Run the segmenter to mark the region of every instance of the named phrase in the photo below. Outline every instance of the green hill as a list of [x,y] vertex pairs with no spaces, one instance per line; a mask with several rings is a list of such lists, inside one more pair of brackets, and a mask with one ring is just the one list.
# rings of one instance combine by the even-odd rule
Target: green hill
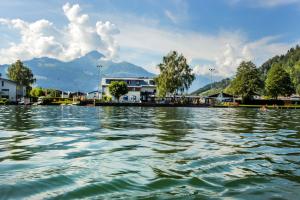
[[300,63],[300,47],[298,44],[295,48],[291,48],[286,54],[282,55],[277,55],[263,63],[259,69],[265,77],[273,64],[278,63],[284,67],[288,72],[294,68],[295,68],[296,65]]
[[219,92],[225,89],[230,83],[230,78],[226,78],[220,81],[216,82],[215,82],[211,84],[208,84],[201,88],[200,88],[192,93],[190,94],[192,95],[196,95],[205,96]]
[[[298,45],[294,48],[289,49],[286,54],[282,55],[277,55],[271,58],[264,63],[259,67],[259,71],[260,71],[262,76],[262,80],[265,81],[268,71],[271,69],[272,65],[276,64],[277,63],[281,65],[289,74],[298,94],[300,94],[300,46]],[[231,79],[227,78],[217,82],[210,84],[208,84],[191,93],[191,95],[198,95],[205,96],[219,92],[225,89],[230,84],[230,80]]]
[[286,54],[278,56],[279,55],[275,56],[264,63],[262,65],[259,69],[261,71],[263,80],[266,80],[267,74],[268,72],[274,64],[278,64],[283,67],[290,76],[293,86],[295,89],[297,94],[300,94],[300,47],[298,44],[295,48],[291,48]]

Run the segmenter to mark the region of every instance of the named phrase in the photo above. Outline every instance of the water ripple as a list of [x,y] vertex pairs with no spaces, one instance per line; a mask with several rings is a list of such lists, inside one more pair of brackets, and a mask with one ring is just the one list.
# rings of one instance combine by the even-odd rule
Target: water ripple
[[275,110],[261,113],[258,109],[210,108],[160,108],[114,107],[38,106],[34,107],[2,106],[0,110],[0,199],[149,199],[297,199],[300,194],[300,110]]

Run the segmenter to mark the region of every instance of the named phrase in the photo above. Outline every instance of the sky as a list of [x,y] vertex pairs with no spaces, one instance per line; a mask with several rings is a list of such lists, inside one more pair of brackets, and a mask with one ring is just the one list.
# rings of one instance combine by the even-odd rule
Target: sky
[[47,1],[37,0],[0,0],[0,64],[8,64],[13,62],[17,59],[28,60],[37,57],[51,57],[66,61],[82,56],[93,50],[97,50],[105,55],[107,60],[126,61],[139,65],[151,72],[158,73],[157,65],[162,61],[162,57],[174,49],[184,55],[197,75],[209,75],[209,68],[215,68],[215,75],[221,77],[229,77],[234,75],[238,64],[242,61],[252,61],[258,66],[273,56],[284,53],[290,48],[300,43],[300,0],[148,0],[51,0]]

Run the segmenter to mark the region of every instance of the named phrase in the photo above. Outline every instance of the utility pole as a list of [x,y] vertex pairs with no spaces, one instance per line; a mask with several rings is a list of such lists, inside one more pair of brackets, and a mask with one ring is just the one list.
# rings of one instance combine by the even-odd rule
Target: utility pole
[[99,69],[98,73],[99,71],[98,76],[98,99],[100,99],[100,92],[101,78],[100,80],[101,68],[104,66],[100,65],[97,65],[98,70]]
[[209,70],[211,74],[211,89],[212,91],[213,86],[212,83],[213,85],[212,78],[212,74],[214,70],[215,72],[215,68],[210,68]]

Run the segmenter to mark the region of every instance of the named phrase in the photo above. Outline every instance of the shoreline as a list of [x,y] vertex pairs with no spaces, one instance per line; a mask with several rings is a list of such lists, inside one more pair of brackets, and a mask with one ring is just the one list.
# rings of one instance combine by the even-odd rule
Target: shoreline
[[260,109],[264,106],[268,109],[266,110],[295,109],[300,109],[300,105],[283,105],[277,106],[269,105],[265,106],[266,105],[247,105],[242,104],[237,106],[214,105],[202,104],[167,104],[147,103],[119,103],[115,102],[103,103],[105,102],[99,103],[90,103],[82,102],[79,104],[75,104],[77,105],[71,104],[51,104],[31,105],[27,105],[9,104],[3,105],[5,104],[0,104],[0,108],[2,106],[7,106],[11,105],[18,106],[68,106],[99,107],[168,107],[173,108],[177,107],[198,108],[247,108]]

